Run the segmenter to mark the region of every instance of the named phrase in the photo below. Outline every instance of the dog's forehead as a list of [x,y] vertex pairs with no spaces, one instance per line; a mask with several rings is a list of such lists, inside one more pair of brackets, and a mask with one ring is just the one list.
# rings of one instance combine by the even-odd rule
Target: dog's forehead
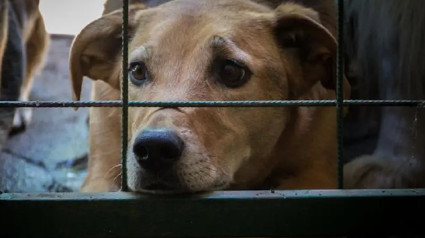
[[199,13],[220,11],[221,12],[228,12],[237,13],[241,11],[266,12],[272,10],[264,5],[259,4],[252,1],[246,0],[174,0],[156,7],[158,10],[163,11],[168,15],[173,14],[173,13],[178,15],[187,13],[194,14]]
[[251,35],[264,34],[264,31],[270,30],[271,22],[273,11],[267,7],[245,0],[176,0],[152,9],[144,10],[139,13],[139,24],[130,46],[130,50],[134,50],[143,45],[148,45],[157,49],[164,49],[164,45],[169,51],[173,46],[178,50],[184,48],[183,45],[195,47],[201,45],[210,44],[211,39],[215,36],[220,36],[240,39]]

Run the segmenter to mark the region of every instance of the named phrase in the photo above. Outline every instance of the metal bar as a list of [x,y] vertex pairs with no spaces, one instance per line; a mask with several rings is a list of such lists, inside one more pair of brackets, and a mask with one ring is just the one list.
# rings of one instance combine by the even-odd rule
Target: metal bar
[[379,107],[383,106],[396,107],[419,107],[423,108],[425,105],[425,100],[344,100],[343,103],[344,106],[370,106]]
[[[279,100],[257,101],[250,101],[245,101],[128,101],[128,107],[274,107],[297,106],[318,106],[335,107],[338,101],[334,100]],[[79,107],[123,107],[123,101],[31,101],[27,102],[19,101],[0,101],[0,107],[22,107],[45,108]],[[425,100],[343,100],[343,106],[366,106],[379,107],[383,106],[388,107],[425,107]]]
[[372,236],[399,235],[425,235],[421,214],[425,214],[425,189],[419,190],[324,190],[266,191],[226,191],[192,195],[173,195],[159,196],[128,193],[94,193],[4,194],[0,195],[0,218],[1,222],[0,237],[229,237],[236,236],[241,237],[278,236],[282,237],[307,236],[343,236],[347,235]]
[[128,137],[128,12],[129,8],[128,4],[128,0],[123,0],[123,9],[122,7],[123,14],[122,37],[122,83],[121,87],[122,97],[122,106],[121,129],[121,191],[128,191],[127,184],[126,161],[127,159]]
[[343,95],[344,63],[344,41],[343,37],[344,31],[344,6],[343,4],[344,0],[338,0],[338,38],[337,61],[337,72],[336,93],[336,97],[337,103],[336,107],[337,111],[337,180],[338,188],[341,189],[343,188],[343,121],[344,117],[343,106],[344,99]]

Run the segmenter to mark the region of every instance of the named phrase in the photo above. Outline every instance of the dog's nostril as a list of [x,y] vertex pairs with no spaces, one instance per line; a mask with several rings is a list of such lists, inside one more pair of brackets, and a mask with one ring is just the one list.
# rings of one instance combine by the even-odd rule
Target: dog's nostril
[[176,132],[166,129],[145,129],[138,135],[133,145],[133,150],[136,159],[139,164],[144,168],[148,170],[157,170],[164,169],[170,166],[176,162],[180,157],[184,148],[184,144],[182,139],[178,136]]
[[147,160],[148,156],[148,151],[146,147],[144,146],[134,146],[133,148],[133,152],[137,155],[138,159],[145,160]]

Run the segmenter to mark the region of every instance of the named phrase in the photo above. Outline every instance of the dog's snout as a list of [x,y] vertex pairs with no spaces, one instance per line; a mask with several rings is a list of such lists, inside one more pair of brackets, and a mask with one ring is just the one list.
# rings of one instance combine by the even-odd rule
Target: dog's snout
[[137,161],[144,169],[151,170],[158,170],[165,169],[169,167],[179,160],[180,157],[184,148],[184,143],[182,139],[178,136],[176,132],[168,129],[145,129],[138,135],[134,142],[133,146],[133,150],[135,157]]

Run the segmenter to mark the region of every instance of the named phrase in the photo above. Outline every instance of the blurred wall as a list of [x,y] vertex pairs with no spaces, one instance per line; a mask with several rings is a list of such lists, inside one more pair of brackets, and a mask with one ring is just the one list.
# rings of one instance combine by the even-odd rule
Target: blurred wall
[[103,4],[104,0],[40,0],[40,9],[44,17],[47,29],[50,34],[65,34],[74,35],[78,33],[82,28],[92,21],[100,17],[102,13],[103,9]]

